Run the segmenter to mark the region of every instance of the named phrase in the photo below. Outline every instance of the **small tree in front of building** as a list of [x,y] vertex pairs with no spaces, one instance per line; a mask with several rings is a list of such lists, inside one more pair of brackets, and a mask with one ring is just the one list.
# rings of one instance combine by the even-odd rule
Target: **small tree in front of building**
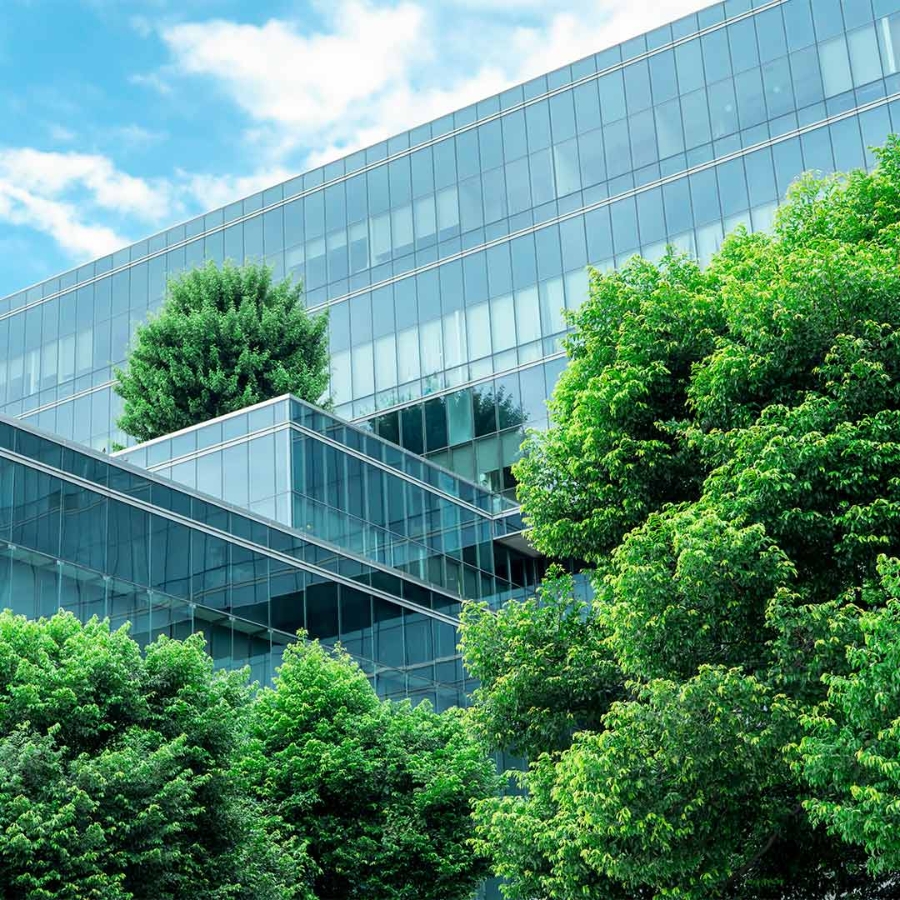
[[471,814],[474,803],[493,795],[499,785],[495,766],[482,745],[468,729],[460,709],[437,713],[427,701],[417,704],[380,700],[360,667],[343,651],[303,639],[287,648],[273,688],[261,690],[254,705],[248,745],[240,763],[240,782],[246,786],[248,802],[257,801],[268,814],[267,825],[279,835],[276,860],[292,859],[295,870],[310,873],[305,887],[320,900],[354,900],[371,897],[380,900],[466,900],[489,873],[486,857],[470,847],[476,829]]
[[321,402],[329,381],[326,314],[310,315],[302,304],[301,287],[287,279],[276,283],[268,266],[257,264],[218,266],[211,262],[169,281],[163,309],[146,323],[138,327],[125,368],[116,370],[115,390],[124,400],[124,409],[117,426],[139,441],[145,441],[289,392],[315,404]]

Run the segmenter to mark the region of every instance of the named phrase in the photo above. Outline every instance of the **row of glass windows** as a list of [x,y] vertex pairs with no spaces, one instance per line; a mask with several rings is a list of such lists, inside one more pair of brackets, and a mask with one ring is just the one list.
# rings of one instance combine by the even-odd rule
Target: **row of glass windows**
[[[310,432],[315,440],[322,436],[366,457],[375,462],[416,479],[425,491],[432,488],[488,513],[498,512],[495,497],[446,471],[424,463],[419,456],[401,452],[395,443],[376,439],[368,429],[356,427],[310,404],[295,398],[276,398],[250,409],[206,422],[171,436],[155,440],[129,449],[117,456],[143,468],[154,468],[166,463],[176,463],[186,457],[259,432],[290,424],[298,431]],[[221,482],[214,480],[212,493],[219,497]],[[256,497],[268,496],[264,491],[257,491]],[[276,485],[287,483],[276,476]],[[276,487],[276,493],[285,488]]]
[[[747,12],[751,6],[744,0],[728,0],[642,35],[517,86],[432,122],[423,125],[286,182],[137,243],[112,255],[88,264],[0,302],[0,309],[15,308],[137,260],[215,228],[244,215],[248,215],[303,190],[313,190],[318,186],[415,146],[476,122],[597,72],[691,34]],[[808,6],[795,0],[795,4],[802,7],[788,22],[788,36],[800,46],[812,33]],[[877,15],[885,15],[897,6],[890,0],[876,0]],[[872,15],[866,0],[867,11],[848,17],[848,28]],[[833,14],[817,12],[817,22],[824,15],[834,18]],[[759,31],[765,33],[769,27],[760,24]]]
[[[888,104],[698,173],[525,236],[333,306],[331,332],[335,363],[335,393],[338,404],[391,391],[392,395],[373,405],[392,405],[401,399],[396,387],[424,377],[433,391],[447,385],[434,383],[434,374],[561,330],[560,310],[565,300],[563,284],[556,276],[592,262],[615,258],[679,236],[694,225],[729,217],[779,197],[803,168],[852,168],[869,162],[864,146],[882,142],[892,126]],[[151,304],[148,288],[130,290],[143,269],[139,267],[77,291],[74,296],[51,301],[0,322],[0,408],[17,415],[28,409],[10,405],[28,396],[31,409],[109,379],[110,364],[123,362],[130,330],[160,301],[163,278]],[[471,324],[457,310],[476,305],[489,297],[501,298],[494,319],[488,305],[471,312]],[[111,317],[115,296],[143,305]],[[360,345],[370,341],[368,348],[341,355],[351,342]],[[81,440],[101,437],[93,428]],[[442,317],[440,324],[416,325]],[[511,317],[516,323],[512,329],[503,326]]]
[[[154,470],[157,474],[243,506],[380,563],[389,565],[456,594],[509,593],[514,586],[497,579],[482,580],[482,575],[495,575],[489,517],[397,476],[305,434],[282,430],[254,436],[247,440]],[[277,488],[280,481],[282,489],[273,497],[260,496]]]
[[[891,104],[854,116],[665,185],[603,207],[455,263],[332,306],[333,394],[339,412],[358,417],[375,408],[415,398],[418,393],[452,386],[454,374],[461,381],[487,373],[477,362],[492,354],[502,370],[530,360],[501,356],[514,347],[527,348],[536,339],[557,334],[563,329],[562,307],[577,308],[585,295],[584,266],[588,261],[603,268],[620,264],[636,251],[657,259],[669,242],[707,262],[726,232],[742,223],[751,229],[768,228],[776,199],[783,194],[797,174],[807,168],[829,171],[867,166],[874,160],[863,142],[882,143],[900,109]],[[552,346],[538,350],[533,360],[554,351]],[[464,372],[453,372],[463,361],[471,364]],[[428,321],[443,309],[441,320]],[[560,276],[547,277],[574,265]],[[349,398],[360,402],[349,407]]]
[[531,366],[453,393],[436,397],[419,404],[378,415],[365,423],[377,434],[415,453],[430,454],[512,428],[533,427],[547,420],[546,400],[566,362],[563,357],[548,362]]
[[371,418],[365,423],[382,436],[416,452],[427,454],[429,459],[482,485],[515,501],[515,482],[510,468],[520,456],[525,428],[547,428],[546,400],[565,365],[565,358],[557,358],[472,387]]
[[[695,87],[679,99],[674,68],[660,82],[674,87],[655,106],[626,91],[628,79],[617,72],[619,100],[601,101],[604,79],[588,84],[432,147],[273,210],[206,239],[203,255],[209,258],[267,258],[279,273],[286,272],[304,283],[310,302],[314,303],[472,245],[472,239],[454,240],[486,228],[495,237],[523,226],[520,215],[586,189],[603,185],[605,193],[616,193],[726,151],[712,145],[740,132],[743,138],[729,150],[769,138],[769,129],[758,132],[758,126],[866,85],[897,71],[893,35],[900,25],[893,17],[851,32],[704,86]],[[615,182],[630,172],[637,172],[627,185]],[[577,92],[585,92],[576,118]],[[600,113],[604,108],[615,110],[612,119]],[[711,149],[705,157],[696,154],[705,145]]]
[[[534,589],[544,571],[543,561],[533,559],[511,549],[487,540],[480,543],[472,543],[478,536],[463,529],[462,538],[466,542],[458,552],[444,546],[444,553],[395,535],[386,529],[327,504],[296,493],[294,499],[295,529],[310,532],[463,598],[488,600],[494,607],[511,598],[522,598]],[[451,532],[443,537],[454,538]]]
[[[0,446],[112,490],[123,499],[109,499],[124,518],[132,517],[144,532],[157,527],[165,537],[161,550],[157,544],[156,565],[163,568],[179,554],[191,556],[200,564],[208,558],[206,552],[191,549],[195,543],[213,548],[219,573],[223,575],[232,536],[249,541],[261,549],[253,552],[236,547],[234,553],[249,553],[264,564],[268,548],[329,573],[377,588],[393,596],[406,598],[427,608],[439,608],[450,599],[404,579],[398,571],[377,568],[361,559],[344,555],[335,547],[310,542],[294,531],[289,531],[171,487],[163,479],[154,479],[15,427],[0,422]],[[60,492],[70,490],[57,479],[37,482],[38,488],[26,488],[24,475],[14,490],[38,492],[34,520],[45,520],[47,546],[35,545],[34,539],[13,541],[43,552],[59,555]],[[153,581],[149,586],[180,597],[201,590],[206,574],[198,581],[191,576],[184,558],[175,568],[182,574],[163,584]],[[193,531],[191,526],[147,514],[126,502],[126,497],[133,497],[207,525],[227,536]],[[101,512],[95,542],[81,535],[99,556],[91,558],[95,564],[106,552],[107,520]],[[149,544],[128,542],[126,546],[142,554],[133,563],[140,573],[147,571]],[[3,528],[14,519],[11,511],[0,513],[0,538],[5,535]],[[13,488],[0,486],[0,502],[11,503]],[[131,581],[126,572],[110,571],[110,560],[104,556],[108,573]],[[122,538],[128,531],[116,525],[115,534]],[[290,563],[278,561],[278,567],[294,570]],[[166,555],[168,546],[173,547],[171,560]],[[80,557],[73,561],[91,565]],[[211,586],[226,584],[222,578]],[[494,593],[486,584],[484,594]]]
[[[896,18],[883,15],[894,10],[894,3],[878,3],[880,41],[871,22],[874,10],[867,0],[846,9],[843,22],[840,3],[793,1],[636,63],[520,110],[348,180],[244,224],[243,236],[231,225],[224,235],[224,255],[239,258],[273,252],[309,239],[340,229],[345,233],[334,255],[362,240],[346,233],[346,225],[391,209],[404,210],[394,223],[400,255],[411,243],[412,213],[407,201],[519,158],[555,146],[557,178],[569,185],[577,169],[575,145],[568,151],[566,143],[580,133],[632,116],[632,147],[645,145],[654,124],[634,117],[643,110],[657,106],[655,129],[660,133],[658,155],[662,158],[687,135],[700,144],[703,134],[720,136],[768,117],[781,116],[791,108],[790,96],[797,91],[796,106],[804,106],[895,71]],[[363,242],[371,244],[373,261],[385,256],[391,222],[374,218]],[[629,136],[611,132],[609,158],[627,170]],[[710,85],[709,106],[713,128],[708,125],[706,96],[695,95],[683,112],[685,129],[676,108],[664,106],[678,96],[693,95],[705,85]],[[589,160],[599,160],[599,132],[582,154]],[[309,289],[319,286],[319,262],[305,273]],[[436,203],[451,230],[450,199],[447,195]],[[324,245],[304,251],[305,259],[325,261]],[[236,213],[257,210],[267,199],[260,194],[258,204],[248,198]],[[547,163],[534,159],[532,181],[541,182]],[[819,40],[823,65],[821,71],[815,53],[799,56]],[[434,223],[434,204],[421,210],[421,221]],[[633,166],[638,168],[645,152],[636,148]],[[143,249],[159,249],[166,244],[152,241]],[[529,183],[516,176],[515,184]],[[840,32],[851,29],[846,39]]]
[[[298,598],[321,598],[314,603],[306,602],[306,622],[333,615],[329,608],[337,585],[323,577],[212,534],[196,530],[26,466],[6,460],[0,461],[0,537],[16,545],[134,584],[291,634],[297,630]],[[457,609],[452,600],[432,594],[428,589],[406,582],[409,594],[421,600],[426,608]]]
[[552,339],[567,330],[562,311],[578,307],[586,296],[587,278],[586,269],[581,268],[535,285],[498,296],[434,319],[365,342],[364,334],[359,334],[360,343],[351,348],[332,352],[331,397],[338,407],[354,399],[376,394],[383,399],[379,405],[390,405],[403,400],[404,387],[412,382],[440,380],[441,373],[520,348],[521,356],[510,357],[511,366],[541,357],[558,348]]
[[496,497],[447,471],[426,463],[417,455],[402,452],[392,441],[375,439],[366,428],[352,425],[309,404],[292,399],[291,404],[291,420],[294,424],[335,441],[348,448],[362,453],[371,459],[384,464],[440,491],[488,513],[498,513],[509,504],[498,503]]
[[279,597],[276,601],[290,614],[282,621],[291,631],[262,628],[256,623],[191,604],[141,586],[17,546],[4,545],[0,551],[0,606],[31,618],[53,615],[60,608],[71,612],[84,622],[94,616],[109,620],[113,629],[129,623],[131,636],[142,646],[163,635],[179,640],[201,630],[217,666],[231,668],[250,666],[252,678],[264,683],[270,681],[293,634],[301,627],[328,645],[340,641],[365,671],[383,696],[428,698],[445,706],[461,704],[464,678],[460,659],[455,655],[455,630],[419,613],[403,610],[363,591],[338,586],[311,588],[294,595],[290,610]]

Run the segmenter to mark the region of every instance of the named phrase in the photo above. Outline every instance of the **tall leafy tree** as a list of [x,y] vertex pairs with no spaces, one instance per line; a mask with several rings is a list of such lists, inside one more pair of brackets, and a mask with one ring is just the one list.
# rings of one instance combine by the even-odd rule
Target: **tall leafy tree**
[[206,267],[194,269],[170,281],[161,311],[137,329],[125,370],[116,370],[115,390],[124,400],[124,411],[117,424],[125,432],[142,442],[289,392],[315,404],[321,402],[329,381],[326,315],[309,315],[302,304],[300,287],[285,280],[274,284],[269,267],[251,263],[238,268],[227,262],[221,268],[210,262]]
[[896,720],[900,706],[896,593],[900,530],[900,142],[891,138],[872,173],[803,178],[793,187],[770,234],[732,234],[705,271],[688,259],[670,254],[658,266],[636,258],[619,273],[591,274],[589,299],[573,318],[568,363],[553,396],[549,432],[532,435],[516,474],[533,539],[543,553],[587,559],[595,592],[589,608],[557,595],[494,618],[481,606],[465,610],[464,651],[472,674],[481,680],[473,719],[499,745],[520,747],[530,760],[525,794],[480,802],[478,846],[507,878],[510,897],[709,897],[892,896],[900,860],[895,839],[900,790]]
[[302,884],[302,857],[284,853],[265,831],[271,825],[232,774],[251,694],[244,674],[215,672],[200,635],[181,642],[160,638],[143,653],[124,628],[114,632],[96,619],[83,626],[70,614],[60,613],[48,620],[30,621],[6,611],[0,614],[0,868],[0,894],[10,900],[160,900],[189,897],[204,900],[264,900],[305,896],[291,885]]
[[414,706],[379,700],[362,671],[343,651],[331,651],[314,642],[302,641],[288,648],[274,688],[261,693],[254,711],[253,743],[242,764],[245,779],[279,824],[286,843],[300,853],[299,866],[308,854],[313,869],[309,884],[316,897],[329,900],[376,897],[380,900],[448,900],[471,897],[477,884],[488,873],[485,857],[473,853],[468,843],[473,834],[472,803],[495,791],[495,765],[464,725],[458,709],[438,715],[426,701]]

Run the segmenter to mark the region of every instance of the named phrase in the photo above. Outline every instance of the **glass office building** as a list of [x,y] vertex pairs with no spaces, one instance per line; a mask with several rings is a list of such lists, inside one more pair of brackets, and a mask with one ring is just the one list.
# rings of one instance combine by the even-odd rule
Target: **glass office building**
[[327,543],[403,573],[458,598],[487,600],[493,607],[534,587],[543,571],[541,559],[514,538],[523,528],[515,503],[288,394],[243,410],[116,453],[116,457],[293,528],[311,540]]
[[[465,688],[449,640],[404,630],[403,653],[378,651],[379,603],[395,595],[401,632],[409,616],[441,614],[453,620],[460,597],[503,598],[529,588],[542,572],[519,535],[511,471],[525,428],[546,425],[546,400],[562,367],[566,309],[576,308],[586,294],[586,265],[614,268],[636,253],[657,259],[670,243],[706,261],[732,228],[766,229],[789,183],[806,169],[833,171],[872,165],[871,150],[900,128],[900,0],[727,0],[181,225],[0,300],[0,416],[19,442],[48,441],[47,459],[14,445],[3,452],[16,473],[6,515],[7,583],[31,566],[36,603],[43,603],[43,577],[61,599],[68,595],[71,568],[103,580],[107,599],[120,580],[186,605],[194,619],[222,614],[244,622],[242,592],[248,577],[229,568],[208,591],[201,553],[174,582],[154,580],[152,525],[147,570],[121,574],[118,549],[99,540],[88,561],[67,556],[66,515],[97,503],[110,511],[123,501],[108,485],[143,468],[151,499],[141,498],[143,514],[152,518],[156,494],[242,516],[277,540],[304,540],[313,548],[303,562],[334,578],[334,587],[316,587],[334,620],[313,633],[344,635],[344,591],[369,591],[369,613],[353,653],[409,679],[422,659],[433,660],[432,683]],[[114,425],[121,408],[111,389],[113,366],[123,363],[134,327],[161,304],[167,278],[206,261],[264,259],[279,274],[302,280],[309,309],[329,311],[334,416],[324,416],[289,398],[107,458],[67,442],[101,451],[128,440]],[[271,607],[252,621],[278,635],[309,619],[309,590],[286,630],[274,573],[282,561],[262,539],[252,543],[268,574],[253,582],[254,602]],[[81,454],[90,470],[103,468],[110,482],[100,493],[61,468],[57,454]],[[229,624],[232,650],[214,653],[223,661],[240,661],[250,652]],[[59,490],[25,488],[37,462]],[[44,503],[55,534],[49,542],[21,536],[43,527]],[[201,533],[203,522],[182,511],[179,526]],[[435,668],[451,658],[457,674],[445,681]],[[248,549],[217,533],[233,558]]]
[[356,658],[383,696],[425,698],[442,708],[464,703],[467,687],[456,647],[460,595],[403,571],[179,485],[166,478],[4,417],[0,419],[0,606],[35,618],[65,608],[84,618],[109,617],[115,627],[130,621],[133,636],[142,644],[162,634],[180,638],[202,629],[218,665],[250,666],[255,677],[264,682],[270,679],[285,647],[301,628],[329,645],[339,641]]

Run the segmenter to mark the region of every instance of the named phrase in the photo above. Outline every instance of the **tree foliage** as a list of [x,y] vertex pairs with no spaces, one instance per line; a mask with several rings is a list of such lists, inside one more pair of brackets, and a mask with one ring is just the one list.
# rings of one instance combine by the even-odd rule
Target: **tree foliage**
[[161,637],[142,651],[125,628],[115,631],[95,619],[85,625],[62,611],[50,620],[30,621],[6,611],[0,614],[0,892],[8,900],[162,900],[187,897],[203,900],[336,900],[376,896],[388,900],[468,898],[488,871],[485,858],[472,852],[472,803],[496,791],[496,765],[465,726],[459,709],[437,715],[429,705],[380,701],[362,671],[347,655],[303,640],[288,649],[274,688],[256,689],[242,672],[215,671],[200,634],[181,642]]
[[[595,593],[590,609],[560,596],[488,619],[477,607],[466,612],[463,645],[470,670],[481,682],[473,718],[498,745],[517,745],[528,754],[527,794],[483,801],[478,808],[479,848],[491,854],[513,897],[700,897],[889,896],[900,861],[896,837],[900,790],[897,584],[900,528],[900,142],[891,139],[873,172],[830,177],[804,176],[792,189],[771,234],[732,234],[707,268],[671,253],[658,266],[636,258],[617,273],[591,275],[589,299],[573,317],[568,364],[553,394],[550,431],[531,435],[516,474],[534,542],[547,555],[588,560]],[[518,665],[542,647],[546,658]],[[569,684],[576,673],[588,690]]]
[[326,649],[316,642],[302,641],[288,648],[274,688],[262,693],[254,711],[253,743],[241,765],[248,783],[279,823],[289,845],[312,861],[311,889],[316,897],[328,900],[374,897],[387,900],[447,900],[470,897],[487,871],[485,858],[474,854],[467,843],[473,832],[472,803],[494,792],[496,777],[494,763],[468,732],[457,709],[437,715],[427,701],[416,706],[379,700],[362,671],[345,653]]
[[84,626],[65,612],[36,623],[3,611],[0,615],[0,833],[0,893],[10,900],[158,900],[187,897],[214,900],[287,897],[278,886],[294,879],[291,860],[263,839],[260,811],[230,775],[251,693],[244,675],[214,671],[200,635],[181,642],[160,638],[143,654],[124,629],[114,632],[96,619]]
[[326,315],[310,316],[302,305],[300,287],[285,280],[274,284],[270,268],[252,263],[238,268],[226,262],[221,268],[210,262],[206,267],[195,269],[169,281],[162,311],[138,327],[125,369],[116,371],[115,391],[124,399],[124,411],[118,422],[119,428],[142,442],[289,392],[315,404],[321,401],[329,380]]

